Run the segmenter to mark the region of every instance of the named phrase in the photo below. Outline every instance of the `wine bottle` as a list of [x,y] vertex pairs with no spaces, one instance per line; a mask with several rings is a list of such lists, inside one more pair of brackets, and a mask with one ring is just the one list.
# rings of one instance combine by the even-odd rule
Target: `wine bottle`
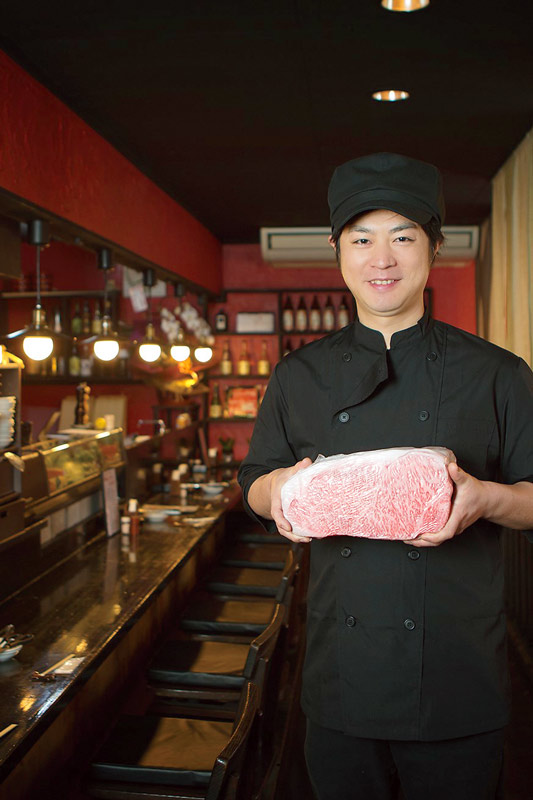
[[323,313],[323,326],[324,330],[329,332],[335,330],[335,312],[333,304],[329,295],[328,294],[327,298]]
[[348,325],[350,321],[348,307],[346,303],[345,295],[342,295],[341,303],[340,303],[337,314],[337,327],[342,328]]
[[297,331],[302,332],[308,330],[308,317],[306,305],[303,296],[300,296],[300,298],[296,312],[295,325]]
[[289,295],[286,300],[283,308],[282,319],[282,327],[285,332],[292,332],[294,329],[294,311],[292,301]]
[[249,375],[251,372],[251,363],[248,348],[248,344],[246,340],[243,340],[241,347],[241,351],[238,362],[237,367],[237,373],[240,375]]
[[55,307],[53,314],[53,328],[54,332],[58,333],[62,333],[62,323],[61,312],[59,307]]
[[71,332],[73,336],[77,336],[82,333],[82,318],[80,312],[80,307],[78,301],[75,306],[74,314],[71,320]]
[[91,317],[89,304],[87,300],[85,300],[83,305],[82,320],[82,334],[90,334],[91,330]]
[[72,342],[72,346],[71,353],[68,364],[69,374],[76,377],[80,376],[81,370],[81,366],[79,354],[77,344],[77,340],[75,337]]
[[102,317],[100,303],[99,301],[95,301],[94,313],[91,325],[91,330],[92,334],[98,335],[102,333]]
[[220,398],[219,387],[218,383],[215,382],[213,385],[210,407],[209,408],[209,416],[212,418],[220,418],[222,415],[222,406]]
[[310,330],[316,332],[321,330],[322,326],[322,322],[320,306],[316,295],[314,295],[310,309],[309,318],[309,326]]
[[229,342],[228,340],[225,340],[223,348],[222,358],[220,364],[220,370],[221,374],[226,375],[231,375],[233,371],[233,364],[230,351]]
[[220,309],[217,313],[215,317],[215,331],[219,333],[227,331],[228,325],[228,319],[227,314],[224,309]]
[[260,357],[257,363],[257,374],[262,375],[269,375],[271,370],[271,365],[268,357],[268,353],[267,344],[266,340],[262,340]]

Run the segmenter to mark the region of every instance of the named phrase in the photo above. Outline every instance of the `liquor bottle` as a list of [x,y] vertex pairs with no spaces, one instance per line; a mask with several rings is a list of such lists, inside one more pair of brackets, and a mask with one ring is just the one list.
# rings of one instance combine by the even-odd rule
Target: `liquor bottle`
[[77,344],[77,338],[74,338],[72,344],[71,354],[69,358],[69,365],[68,363],[69,374],[76,377],[80,376],[81,372],[81,366],[79,354]]
[[294,311],[291,299],[289,295],[286,300],[283,308],[282,317],[282,327],[285,332],[292,332],[294,329]]
[[233,371],[233,364],[230,351],[229,342],[227,339],[224,343],[222,356],[220,364],[220,370],[221,374],[226,375],[231,375]]
[[285,356],[292,352],[292,344],[290,338],[287,338],[283,352],[283,356]]
[[268,357],[268,353],[267,344],[266,340],[262,340],[260,357],[257,363],[257,373],[260,375],[269,375],[271,371],[271,365]]
[[94,313],[91,325],[91,333],[98,335],[102,333],[102,317],[100,303],[99,301],[96,301],[94,309]]
[[349,313],[345,298],[345,295],[342,295],[341,303],[340,303],[337,314],[337,327],[342,328],[348,325],[350,321],[349,317]]
[[85,300],[83,305],[82,318],[82,334],[91,334],[91,317],[89,304],[87,300]]
[[93,355],[90,346],[82,344],[79,351],[80,355],[80,375],[84,377],[91,377],[93,369]]
[[300,296],[300,298],[296,312],[295,325],[296,330],[300,332],[308,330],[308,317],[306,305],[303,296]]
[[58,333],[62,333],[62,325],[61,312],[59,307],[55,307],[53,314],[53,328],[54,332]]
[[74,314],[71,320],[71,332],[73,336],[77,336],[82,333],[82,318],[80,312],[80,307],[78,301],[75,306]]
[[228,318],[226,312],[221,308],[217,313],[215,317],[215,331],[219,333],[227,331],[228,325]]
[[330,296],[327,296],[326,304],[324,308],[323,315],[323,326],[324,330],[329,332],[335,330],[335,312],[333,304]]
[[251,372],[251,363],[248,348],[248,342],[244,340],[241,346],[241,351],[238,362],[237,367],[237,371],[238,375],[249,375]]
[[220,418],[222,415],[222,406],[220,398],[219,387],[218,383],[213,383],[213,388],[209,410],[209,416],[212,418]]
[[319,303],[316,295],[314,295],[310,309],[309,318],[309,329],[315,332],[320,331],[322,326],[321,312]]

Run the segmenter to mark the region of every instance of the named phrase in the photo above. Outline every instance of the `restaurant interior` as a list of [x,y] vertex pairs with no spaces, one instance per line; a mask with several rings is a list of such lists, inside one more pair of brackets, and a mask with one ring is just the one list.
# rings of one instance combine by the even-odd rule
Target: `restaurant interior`
[[[3,9],[0,36],[0,706],[0,800],[160,797],[277,800],[313,797],[302,756],[304,723],[298,700],[304,650],[308,551],[267,533],[244,511],[237,477],[272,370],[286,354],[352,322],[357,311],[328,242],[327,185],[334,168],[346,160],[374,152],[397,152],[436,164],[443,174],[446,204],[445,245],[431,272],[424,299],[434,317],[511,350],[533,365],[533,127],[531,6],[515,0],[502,5],[436,0],[310,0],[185,4],[155,0],[149,6],[128,2],[30,3]],[[532,737],[533,699],[533,558],[527,537],[503,532],[513,706],[506,744],[506,800],[533,799]]]

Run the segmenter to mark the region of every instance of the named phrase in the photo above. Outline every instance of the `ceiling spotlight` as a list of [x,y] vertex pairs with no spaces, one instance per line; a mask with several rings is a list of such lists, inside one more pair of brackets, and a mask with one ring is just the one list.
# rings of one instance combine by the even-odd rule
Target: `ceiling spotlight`
[[430,0],[381,0],[382,7],[389,11],[402,12],[410,12],[422,9],[429,5]]
[[372,98],[377,101],[384,102],[395,102],[405,100],[409,98],[409,93],[405,91],[401,90],[384,90],[373,93]]

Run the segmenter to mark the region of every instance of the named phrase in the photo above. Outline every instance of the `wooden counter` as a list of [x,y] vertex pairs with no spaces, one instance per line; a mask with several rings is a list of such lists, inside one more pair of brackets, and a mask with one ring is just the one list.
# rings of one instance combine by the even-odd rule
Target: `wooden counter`
[[[162,524],[144,526],[135,548],[123,549],[120,534],[109,539],[102,535],[87,544],[81,543],[59,564],[25,587],[0,606],[0,627],[12,622],[17,632],[35,634],[14,659],[0,664],[0,730],[13,723],[18,726],[0,740],[0,798],[12,800],[48,797],[46,786],[57,772],[59,782],[73,756],[83,751],[90,753],[105,729],[109,728],[122,703],[141,673],[162,629],[168,626],[212,559],[224,535],[225,513],[240,500],[240,489],[232,485],[222,496],[203,504],[196,515],[212,519],[202,526]],[[79,660],[74,671],[49,683],[32,681],[33,670],[43,671],[71,653]],[[54,797],[67,798],[63,792]]]

